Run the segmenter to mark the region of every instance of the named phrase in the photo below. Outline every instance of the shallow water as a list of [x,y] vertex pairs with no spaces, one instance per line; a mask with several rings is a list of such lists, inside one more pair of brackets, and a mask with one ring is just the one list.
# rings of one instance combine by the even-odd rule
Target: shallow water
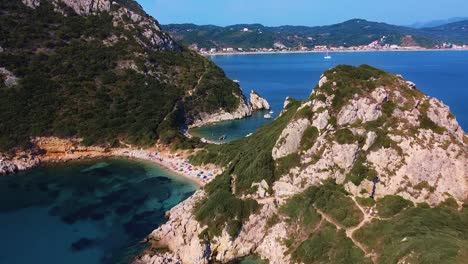
[[[331,53],[333,58],[329,60],[323,60],[324,53],[288,54],[234,55],[226,56],[212,56],[212,60],[225,71],[230,78],[238,80],[245,94],[249,94],[252,89],[257,91],[268,100],[276,115],[281,111],[286,95],[301,100],[306,99],[319,80],[321,74],[328,69],[340,64],[347,64],[354,65],[367,64],[397,74],[401,74],[408,80],[415,82],[420,90],[429,95],[440,99],[451,108],[464,130],[468,130],[468,81],[468,51],[445,51],[441,52],[353,52]],[[195,135],[216,140],[222,135],[227,135],[227,141],[241,137],[253,132],[261,126],[272,121],[263,119],[263,113],[259,113],[253,117],[242,120],[230,121],[206,127],[190,130]]]
[[144,248],[140,241],[153,230],[166,221],[165,212],[192,194],[197,186],[185,179],[177,178],[155,165],[144,162],[118,159],[107,160],[74,162],[43,167],[0,178],[0,233],[3,237],[0,241],[0,263],[61,263],[126,263]]

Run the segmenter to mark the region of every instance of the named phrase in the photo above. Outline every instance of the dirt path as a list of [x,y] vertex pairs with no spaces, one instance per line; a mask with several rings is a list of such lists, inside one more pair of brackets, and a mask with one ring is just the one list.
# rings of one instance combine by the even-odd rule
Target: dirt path
[[356,240],[353,236],[354,232],[358,230],[373,219],[372,215],[367,214],[363,207],[357,203],[357,202],[354,197],[351,197],[354,202],[364,216],[363,220],[357,225],[352,227],[347,228],[339,223],[334,219],[319,209],[314,206],[316,210],[322,217],[324,219],[335,226],[338,230],[345,230],[346,236],[359,248],[364,252],[365,256],[371,258],[371,260],[376,264],[376,260],[375,255],[374,255],[370,252],[368,250],[363,244]]

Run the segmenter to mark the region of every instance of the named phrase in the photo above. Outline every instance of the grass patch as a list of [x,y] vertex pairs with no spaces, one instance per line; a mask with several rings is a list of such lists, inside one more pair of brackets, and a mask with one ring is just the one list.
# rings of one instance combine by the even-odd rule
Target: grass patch
[[358,231],[353,236],[367,247],[378,254],[378,263],[397,263],[404,258],[406,263],[466,263],[466,258],[468,255],[468,214],[466,204],[464,209],[460,211],[448,208],[426,208],[420,207],[407,209],[389,220],[375,220]]
[[300,155],[297,153],[293,153],[279,159],[278,158],[275,169],[275,175],[281,176],[287,174],[291,169],[300,165]]
[[391,217],[399,213],[405,209],[414,206],[412,202],[407,200],[400,196],[396,195],[387,195],[377,201],[377,209],[379,216],[386,218]]
[[357,208],[352,199],[347,196],[347,193],[342,186],[331,181],[327,181],[321,186],[312,186],[302,193],[295,196],[288,201],[279,211],[292,218],[296,218],[300,214],[308,211],[309,210],[313,210],[312,205],[314,205],[328,215],[344,226],[348,227],[356,225],[360,222],[363,217],[361,211]]
[[367,207],[372,207],[376,204],[375,200],[370,198],[356,197],[356,201],[362,206]]
[[372,263],[369,259],[365,258],[364,253],[358,248],[354,244],[349,238],[347,238],[343,230],[338,230],[332,225],[327,223],[318,231],[310,235],[309,238],[302,242],[291,255],[293,260],[298,263],[341,263],[345,264],[352,263]]
[[353,144],[356,140],[356,138],[352,132],[352,131],[346,128],[344,129],[337,130],[335,134],[336,140],[339,144]]
[[422,114],[420,121],[420,127],[423,129],[428,129],[438,134],[443,134],[446,130],[446,129],[438,125],[429,118],[426,114]]
[[195,208],[195,217],[202,225],[206,225],[208,226],[204,233],[210,238],[221,235],[222,230],[225,228],[232,237],[235,237],[240,231],[243,222],[254,212],[260,207],[255,200],[250,199],[244,200],[237,198],[228,191],[224,190],[220,190],[211,194],[209,198],[198,203]]
[[311,148],[315,142],[319,135],[319,131],[316,127],[312,126],[306,129],[301,140],[301,144],[300,142],[301,148],[303,150],[307,150]]

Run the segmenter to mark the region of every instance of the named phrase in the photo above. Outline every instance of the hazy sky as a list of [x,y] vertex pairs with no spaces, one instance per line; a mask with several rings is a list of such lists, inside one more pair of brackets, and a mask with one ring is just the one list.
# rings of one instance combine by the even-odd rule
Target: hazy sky
[[403,25],[411,24],[415,22],[443,19],[460,16],[464,17],[468,16],[468,0],[394,0],[390,1],[370,0],[137,0],[145,9],[151,15],[158,19],[161,24],[176,23],[185,23],[227,25],[243,23],[260,23],[271,26],[282,25],[305,25],[309,26],[331,24],[354,18],[360,18],[375,21]]

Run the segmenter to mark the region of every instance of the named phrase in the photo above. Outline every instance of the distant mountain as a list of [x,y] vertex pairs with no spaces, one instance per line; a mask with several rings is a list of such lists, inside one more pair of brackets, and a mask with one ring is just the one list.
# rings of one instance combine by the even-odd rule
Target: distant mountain
[[452,18],[447,19],[443,20],[435,20],[423,22],[419,22],[409,25],[408,26],[408,27],[417,28],[425,28],[442,26],[443,25],[461,21],[466,20],[468,20],[468,17],[454,17]]
[[353,46],[367,45],[378,40],[380,45],[390,44],[391,45],[432,47],[443,42],[468,43],[464,34],[463,27],[455,27],[447,28],[441,27],[418,29],[368,21],[360,19],[353,19],[339,24],[312,27],[302,26],[289,26],[269,27],[258,24],[242,24],[223,27],[210,25],[176,24],[163,25],[163,28],[172,35],[174,39],[187,46],[196,44],[200,48],[262,48],[287,47],[291,48],[306,47],[313,47],[317,45],[340,46],[348,47]]
[[468,43],[468,18],[467,20],[461,21],[456,22],[439,26],[438,27],[426,28],[423,29],[426,33],[432,36],[433,38],[449,42],[452,42],[456,44],[464,44]]

